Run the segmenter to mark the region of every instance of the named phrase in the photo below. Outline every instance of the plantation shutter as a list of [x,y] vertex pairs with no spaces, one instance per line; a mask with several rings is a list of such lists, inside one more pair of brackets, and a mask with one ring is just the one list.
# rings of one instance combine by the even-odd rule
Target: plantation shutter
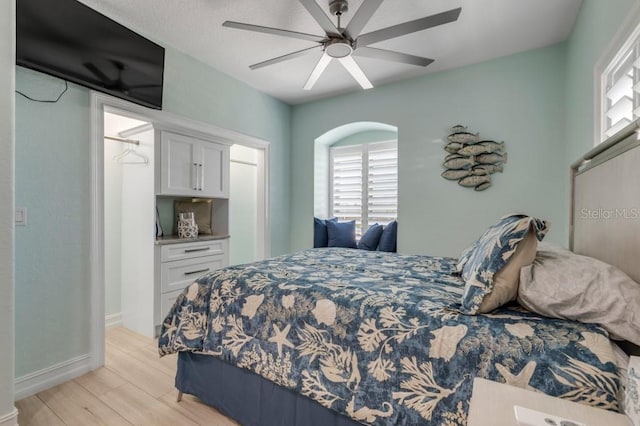
[[361,146],[349,146],[345,147],[331,148],[331,206],[332,216],[337,217],[339,221],[356,221],[356,233],[358,238],[360,235],[360,230],[362,226],[363,206],[363,151]]
[[367,226],[375,223],[386,224],[394,220],[397,216],[398,159],[397,152],[397,143],[395,142],[372,143],[368,145],[368,176],[367,199]]
[[394,220],[397,216],[397,141],[380,142],[351,146],[331,148],[330,179],[330,196],[331,216],[336,217],[341,221],[356,220],[356,237],[359,238],[370,225],[374,223],[386,224]]
[[604,113],[601,140],[604,140],[614,135],[640,116],[640,40],[635,40],[631,47],[621,54],[616,63],[612,64],[606,74],[604,79],[606,90],[602,104]]

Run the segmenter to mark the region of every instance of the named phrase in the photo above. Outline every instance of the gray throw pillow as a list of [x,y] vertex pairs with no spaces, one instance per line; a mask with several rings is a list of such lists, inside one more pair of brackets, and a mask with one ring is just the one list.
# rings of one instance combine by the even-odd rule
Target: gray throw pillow
[[635,314],[640,303],[640,285],[617,268],[596,259],[576,254],[566,249],[542,243],[538,248],[536,258],[532,265],[523,267],[520,274],[520,281],[517,300],[523,306],[532,311],[545,316],[572,320],[588,323],[599,324],[615,338],[627,340],[640,346],[640,315]]

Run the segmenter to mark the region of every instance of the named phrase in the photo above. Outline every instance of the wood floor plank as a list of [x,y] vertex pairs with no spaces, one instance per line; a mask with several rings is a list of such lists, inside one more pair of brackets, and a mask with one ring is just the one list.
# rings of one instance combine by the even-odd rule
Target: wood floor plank
[[106,331],[105,367],[99,369],[43,392],[16,402],[19,413],[19,425],[24,426],[51,426],[109,424],[164,425],[189,425],[194,424],[224,426],[237,426],[237,423],[190,395],[184,395],[182,402],[176,403],[177,392],[174,387],[174,380],[177,364],[177,355],[158,358],[157,340],[151,339],[119,326]]
[[178,391],[174,390],[162,396],[161,400],[166,404],[181,413],[195,422],[201,425],[232,426],[238,426],[240,424],[225,416],[213,407],[209,406],[194,396],[185,394],[180,402],[176,401]]
[[159,355],[154,341],[153,344],[133,349],[127,352],[130,356],[148,364],[162,371],[166,374],[174,377],[176,372],[177,364],[177,354],[168,355],[161,358]]
[[99,396],[124,384],[128,381],[111,370],[104,368],[97,369],[75,379],[75,381],[95,396]]
[[154,367],[148,363],[135,358],[130,355],[107,343],[105,346],[105,363],[106,367],[126,379],[157,399],[174,388],[174,377]]
[[74,381],[69,381],[45,391],[39,393],[38,397],[62,419],[65,424],[70,426],[99,425],[129,426],[130,423],[84,388]]
[[22,426],[64,426],[64,424],[58,416],[35,395],[22,399],[16,402],[15,405],[18,410],[18,423]]
[[178,425],[185,426],[197,424],[178,411],[158,400],[132,384],[128,383],[120,387],[101,396],[100,399],[107,405],[119,413],[131,423],[135,425],[165,426],[171,426]]
[[138,334],[123,327],[117,327],[109,330],[106,334],[106,342],[116,345],[121,351],[128,352],[148,345],[154,340],[145,336]]

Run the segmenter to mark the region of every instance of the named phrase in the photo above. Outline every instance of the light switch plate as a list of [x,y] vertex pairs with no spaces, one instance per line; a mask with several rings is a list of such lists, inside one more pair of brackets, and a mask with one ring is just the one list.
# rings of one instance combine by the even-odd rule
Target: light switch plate
[[15,225],[18,226],[26,226],[27,222],[27,211],[25,207],[16,207],[15,212]]

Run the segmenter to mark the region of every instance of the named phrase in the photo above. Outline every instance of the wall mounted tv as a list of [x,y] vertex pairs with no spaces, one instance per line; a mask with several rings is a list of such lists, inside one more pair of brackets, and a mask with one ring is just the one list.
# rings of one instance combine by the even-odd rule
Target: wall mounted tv
[[164,58],[165,49],[90,8],[75,0],[16,0],[16,64],[52,75],[138,104],[157,109],[162,109]]

